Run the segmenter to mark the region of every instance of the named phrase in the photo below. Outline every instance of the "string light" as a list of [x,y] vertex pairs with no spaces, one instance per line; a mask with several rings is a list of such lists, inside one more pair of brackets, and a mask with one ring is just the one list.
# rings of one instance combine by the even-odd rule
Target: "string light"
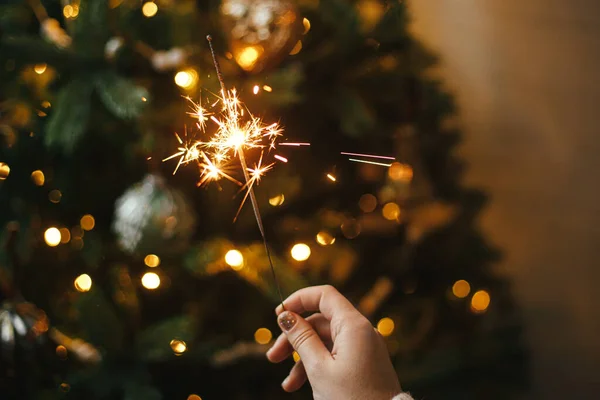
[[58,345],[55,350],[57,356],[61,359],[66,359],[68,354],[66,347],[62,345]]
[[225,256],[225,262],[233,269],[237,271],[241,270],[243,267],[244,259],[242,253],[239,251],[234,249],[228,251]]
[[146,2],[142,7],[142,12],[144,16],[150,18],[156,15],[158,8],[157,4],[151,1],[150,2]]
[[152,272],[146,272],[142,277],[141,282],[143,286],[147,289],[152,290],[157,289],[160,285],[160,278],[156,273]]
[[301,51],[302,47],[302,41],[300,40],[299,39],[293,48],[290,52],[289,55],[295,55],[299,53]]
[[391,164],[391,165],[388,171],[388,175],[392,180],[409,182],[413,176],[413,171],[411,167],[407,165],[396,162]]
[[149,254],[145,256],[144,261],[145,265],[149,267],[158,267],[160,264],[160,259],[157,255],[153,254]]
[[269,329],[265,328],[258,328],[254,334],[254,337],[255,341],[259,344],[267,344],[271,341],[272,337],[272,333]]
[[47,67],[47,64],[43,63],[39,64],[37,64],[34,66],[34,70],[37,74],[41,75],[42,74],[46,71]]
[[269,203],[270,205],[275,207],[279,206],[283,204],[285,200],[285,198],[284,194],[280,194],[273,197],[269,198]]
[[395,328],[395,324],[393,320],[389,317],[385,317],[380,320],[377,324],[377,330],[381,335],[385,337],[390,336],[393,332]]
[[395,203],[391,202],[392,203],[388,203],[382,208],[382,213],[385,219],[389,220],[396,221],[399,219],[400,215],[400,210],[399,206]]
[[180,355],[184,353],[187,349],[187,346],[185,342],[181,340],[177,339],[173,339],[172,341],[171,339],[170,345],[173,351],[176,355]]
[[336,177],[331,174],[328,173],[326,176],[327,178],[333,182],[336,182],[337,178],[336,180]]
[[253,92],[255,95],[258,94],[258,93],[260,89],[261,88],[257,85],[256,84],[253,88]]
[[309,246],[303,243],[297,243],[292,247],[291,251],[291,255],[294,260],[299,261],[303,261],[307,260],[310,256],[311,254],[311,250]]
[[6,163],[2,162],[0,162],[0,180],[4,180],[9,176],[10,172],[10,168]]
[[304,30],[303,34],[307,34],[311,27],[310,21],[307,18],[303,18],[303,22]]
[[61,243],[65,244],[69,242],[71,238],[71,234],[68,228],[60,228],[59,231],[61,235]]
[[182,88],[187,89],[193,88],[197,84],[198,80],[198,75],[197,71],[191,68],[186,69],[177,72],[174,78],[175,83]]
[[470,284],[465,280],[458,280],[453,284],[452,291],[454,295],[458,298],[463,298],[467,297],[470,292]]
[[77,277],[74,282],[74,285],[77,291],[82,292],[88,292],[91,288],[92,284],[92,280],[90,276],[87,274],[82,274]]
[[43,186],[45,182],[45,177],[44,173],[40,170],[36,170],[32,172],[31,177],[32,180],[36,186]]
[[272,92],[273,90],[271,86],[267,85],[263,85],[263,90],[267,92]]
[[247,71],[251,71],[258,60],[264,49],[260,46],[247,46],[236,55],[236,61],[241,68]]
[[89,231],[93,229],[95,225],[95,220],[93,216],[89,214],[85,214],[80,220],[80,225],[84,230]]
[[325,231],[320,231],[316,236],[316,240],[320,245],[325,246],[331,245],[334,244],[336,239],[329,232]]
[[45,241],[48,246],[53,247],[57,246],[61,241],[61,234],[59,230],[55,227],[50,227],[45,231],[44,236]]
[[377,206],[377,200],[375,196],[371,194],[363,194],[360,198],[359,203],[359,207],[363,212],[368,213],[373,212]]
[[484,290],[480,290],[475,292],[471,300],[471,307],[473,311],[478,313],[486,311],[491,301],[490,296],[488,292]]

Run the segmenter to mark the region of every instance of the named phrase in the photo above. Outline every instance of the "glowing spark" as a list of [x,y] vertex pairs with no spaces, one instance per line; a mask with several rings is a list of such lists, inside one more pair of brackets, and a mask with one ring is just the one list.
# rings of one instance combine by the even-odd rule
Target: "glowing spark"
[[288,159],[282,156],[278,155],[274,155],[274,159],[275,158],[285,163],[289,162],[288,161]]
[[395,157],[384,156],[378,155],[374,155],[357,153],[343,152],[339,153],[343,155],[362,157],[369,158],[377,158],[382,159],[395,160]]
[[264,90],[267,92],[271,92],[273,91],[272,87],[268,86],[269,85],[264,85],[263,87],[263,91]]
[[336,182],[336,177],[331,174],[327,174],[327,178],[334,182]]
[[354,159],[350,158],[349,161],[350,161],[369,164],[376,165],[380,166],[389,167],[393,164],[389,163],[391,164],[376,162],[368,160]]
[[253,92],[255,95],[258,94],[258,93],[260,89],[261,88],[257,85],[256,84],[253,88]]
[[304,146],[310,146],[310,143],[300,143],[287,142],[283,143],[279,143],[279,145],[284,146],[297,146],[295,147]]

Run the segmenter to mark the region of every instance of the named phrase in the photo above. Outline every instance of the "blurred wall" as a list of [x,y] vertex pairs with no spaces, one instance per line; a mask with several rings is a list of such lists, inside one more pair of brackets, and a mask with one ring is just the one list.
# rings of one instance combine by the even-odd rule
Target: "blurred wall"
[[442,63],[441,74],[457,97],[466,138],[461,151],[470,166],[466,182],[487,188],[493,198],[481,222],[490,239],[504,249],[507,256],[501,268],[514,278],[515,292],[523,308],[533,359],[533,399],[587,399],[600,397],[600,71],[600,0],[409,0],[414,20],[413,29],[422,40],[441,55]]

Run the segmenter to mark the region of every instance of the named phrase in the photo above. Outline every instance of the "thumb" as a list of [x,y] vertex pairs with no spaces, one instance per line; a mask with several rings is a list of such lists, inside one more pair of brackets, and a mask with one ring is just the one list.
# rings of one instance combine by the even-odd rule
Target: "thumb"
[[285,311],[278,315],[278,322],[281,328],[286,335],[288,340],[292,346],[299,354],[310,376],[310,366],[316,364],[330,357],[330,353],[321,339],[310,323],[299,315],[289,311]]

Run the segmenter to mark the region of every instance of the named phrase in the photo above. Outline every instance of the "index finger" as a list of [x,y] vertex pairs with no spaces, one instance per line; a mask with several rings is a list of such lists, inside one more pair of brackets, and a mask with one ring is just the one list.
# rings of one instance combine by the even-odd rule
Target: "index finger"
[[[288,297],[283,303],[286,310],[301,314],[305,312],[319,311],[328,321],[340,316],[356,313],[360,314],[347,299],[332,286],[327,285],[303,288],[297,291]],[[285,309],[280,304],[276,309],[277,316]]]

